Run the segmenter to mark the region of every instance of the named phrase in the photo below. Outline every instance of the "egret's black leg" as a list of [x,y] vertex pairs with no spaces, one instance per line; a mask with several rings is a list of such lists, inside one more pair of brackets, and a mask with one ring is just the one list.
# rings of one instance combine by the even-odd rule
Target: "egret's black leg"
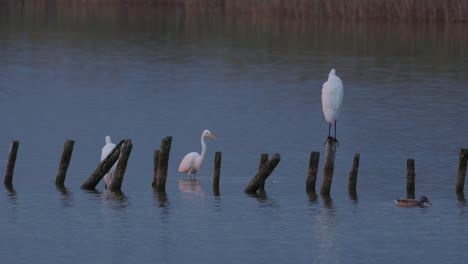
[[335,127],[334,136],[336,140],[336,132],[337,128],[336,123],[336,119],[335,122]]
[[334,134],[335,132],[334,137],[334,139],[337,144],[338,147],[339,145],[336,135],[337,129],[336,123],[337,124],[335,119],[335,127]]
[[332,139],[331,134],[331,128],[332,124],[330,121],[329,126],[329,131],[328,136],[325,142],[323,143],[325,144],[329,141],[327,140],[331,140]]

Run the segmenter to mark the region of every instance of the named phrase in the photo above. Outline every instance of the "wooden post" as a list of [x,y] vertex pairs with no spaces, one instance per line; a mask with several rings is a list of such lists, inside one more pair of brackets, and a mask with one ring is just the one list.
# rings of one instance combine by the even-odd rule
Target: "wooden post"
[[220,176],[221,167],[222,153],[220,152],[216,152],[215,155],[214,167],[213,184],[213,192],[215,196],[219,196],[220,194],[219,186]]
[[111,192],[117,192],[121,191],[121,188],[128,161],[133,145],[132,146],[132,141],[129,139],[122,144],[117,166],[114,174],[112,178],[111,186],[109,187]]
[[318,169],[319,164],[320,154],[319,152],[313,151],[310,156],[306,184],[306,192],[310,192],[314,191],[315,192],[316,181]]
[[407,198],[415,199],[415,164],[414,159],[408,159],[407,162]]
[[252,194],[256,193],[260,186],[262,182],[266,181],[266,180],[278,164],[280,160],[281,159],[279,154],[275,153],[270,160],[268,160],[262,168],[250,182],[246,188],[245,188],[244,192],[251,194]]
[[337,141],[333,140],[327,140],[325,159],[324,167],[322,184],[321,188],[320,193],[325,195],[330,194],[333,176],[336,151]]
[[82,184],[81,188],[84,189],[92,190],[94,189],[105,174],[108,173],[111,168],[118,159],[120,154],[121,147],[125,140],[121,140],[116,146],[109,154],[98,166],[92,175]]
[[159,160],[158,165],[158,171],[156,185],[156,190],[159,192],[163,192],[165,191],[166,183],[168,168],[168,164],[172,138],[173,137],[169,136],[165,138],[164,138],[161,143]]
[[8,160],[6,172],[4,180],[4,184],[8,186],[12,186],[12,183],[14,171],[18,148],[19,146],[19,141],[16,141],[16,140],[11,142],[10,147]]
[[356,153],[354,157],[352,170],[350,171],[349,175],[348,190],[351,191],[356,191],[357,180],[358,172],[359,167],[360,153]]
[[[258,169],[259,172],[263,166],[268,160],[268,153],[262,153],[260,157]],[[265,181],[262,181],[259,188],[259,191],[264,192],[265,192]]]
[[464,186],[468,160],[468,149],[461,149],[460,151],[459,158],[458,173],[456,187],[456,193],[463,193],[464,191]]
[[154,161],[153,159],[154,165],[154,172],[152,186],[155,187],[157,186],[157,178],[159,166],[160,149],[154,151]]
[[63,151],[60,162],[58,174],[56,178],[55,184],[59,186],[63,186],[65,181],[66,175],[72,155],[73,150],[74,146],[74,141],[69,139],[65,142],[64,146]]

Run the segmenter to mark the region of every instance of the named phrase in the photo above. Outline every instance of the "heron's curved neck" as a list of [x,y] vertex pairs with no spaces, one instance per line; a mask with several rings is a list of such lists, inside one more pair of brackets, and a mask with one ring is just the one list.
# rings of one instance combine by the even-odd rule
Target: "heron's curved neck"
[[204,135],[202,135],[201,140],[202,151],[201,152],[201,160],[203,160],[206,153],[206,145],[204,137]]

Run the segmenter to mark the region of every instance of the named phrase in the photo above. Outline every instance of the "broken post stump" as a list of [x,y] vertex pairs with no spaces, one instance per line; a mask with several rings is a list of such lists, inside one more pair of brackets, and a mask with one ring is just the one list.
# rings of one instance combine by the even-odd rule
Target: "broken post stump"
[[348,189],[350,191],[356,191],[357,180],[358,172],[359,167],[360,153],[356,153],[353,160],[353,166],[349,174]]
[[407,198],[414,199],[415,199],[415,164],[414,159],[408,159],[407,162]]
[[56,178],[55,184],[59,186],[63,186],[65,181],[66,175],[72,155],[73,150],[74,146],[74,141],[69,139],[64,143],[64,145],[60,163],[59,168],[58,174]]
[[5,177],[4,180],[4,184],[8,186],[12,186],[12,183],[14,171],[17,155],[17,153],[19,145],[19,141],[15,141],[17,140],[11,142],[10,147],[8,160]]
[[[263,166],[268,160],[268,153],[262,153],[260,157],[258,169],[259,172]],[[259,188],[259,191],[264,192],[265,190],[265,181],[262,181]]]
[[160,150],[160,154],[158,164],[158,171],[156,183],[156,190],[159,192],[163,192],[165,191],[167,175],[168,171],[168,165],[170,150],[171,148],[172,136],[168,136],[162,140]]
[[321,188],[320,193],[324,195],[328,195],[330,194],[333,176],[334,171],[334,167],[335,157],[336,153],[337,141],[332,139],[328,139],[326,144],[326,148],[325,159],[323,174],[322,184]]
[[263,165],[261,169],[250,182],[246,188],[245,188],[244,192],[251,194],[255,194],[259,188],[262,183],[266,181],[266,180],[272,172],[276,167],[280,161],[280,155],[277,153],[275,153],[270,160],[269,160]]
[[459,194],[464,192],[464,186],[468,160],[468,149],[461,149],[460,151],[459,158],[458,173],[456,185],[456,193]]
[[157,183],[157,176],[158,174],[159,164],[160,150],[158,149],[154,151],[154,160],[153,158],[154,166],[154,170],[152,186],[155,187],[156,187]]
[[221,167],[222,153],[220,152],[216,152],[215,155],[214,165],[213,184],[213,192],[215,196],[219,196],[220,195],[219,186],[220,177]]
[[133,145],[131,140],[129,139],[128,139],[122,144],[115,172],[112,178],[111,184],[109,187],[110,191],[114,192],[118,192],[121,191],[121,188],[128,161]]
[[319,164],[320,154],[319,152],[313,151],[310,155],[309,164],[306,182],[306,192],[315,192],[316,181],[318,169]]
[[111,168],[119,158],[120,154],[121,147],[125,140],[121,140],[116,146],[109,154],[98,166],[92,175],[83,183],[81,187],[82,189],[93,190],[106,173],[108,173]]

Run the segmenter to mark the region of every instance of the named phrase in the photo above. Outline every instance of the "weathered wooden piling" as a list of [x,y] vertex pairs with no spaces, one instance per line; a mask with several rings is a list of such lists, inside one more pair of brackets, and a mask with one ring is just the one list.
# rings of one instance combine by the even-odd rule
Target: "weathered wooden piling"
[[353,166],[349,174],[348,189],[350,191],[356,191],[357,180],[358,172],[359,167],[360,153],[356,153],[353,160]]
[[463,193],[464,191],[464,186],[468,160],[468,149],[461,149],[460,151],[459,158],[458,173],[456,185],[456,193]]
[[[258,171],[260,171],[263,166],[268,160],[268,153],[262,153],[260,157],[258,168]],[[265,181],[262,181],[259,188],[259,191],[264,192],[265,190]]]
[[129,139],[122,144],[119,156],[118,161],[114,175],[113,175],[111,184],[109,188],[111,192],[117,192],[121,191],[121,188],[128,161],[133,146],[132,141]]
[[125,141],[126,140],[121,140],[116,146],[109,154],[98,166],[92,175],[82,184],[81,188],[83,189],[92,190],[94,189],[105,174],[108,173],[111,168],[118,159],[120,155],[121,146]]
[[337,142],[336,140],[327,140],[326,149],[325,160],[323,174],[322,184],[320,192],[322,194],[330,194],[333,176],[334,170],[334,165],[336,152]]
[[270,160],[269,160],[263,165],[261,169],[251,181],[245,189],[244,192],[251,194],[255,194],[259,188],[262,183],[266,181],[266,180],[279,163],[281,158],[279,154],[275,153]]
[[317,174],[318,170],[320,156],[320,152],[313,151],[310,156],[307,176],[306,183],[306,191],[309,192],[315,192]]
[[159,168],[159,164],[160,150],[158,149],[154,151],[154,160],[153,158],[154,166],[154,170],[152,186],[155,187],[156,187],[157,183],[157,177]]
[[414,199],[415,199],[415,164],[414,159],[408,159],[407,162],[407,198]]
[[168,167],[169,157],[171,146],[172,138],[173,137],[169,136],[162,140],[160,150],[160,154],[158,164],[158,171],[156,183],[156,190],[160,192],[165,192],[167,174],[168,172]]
[[74,146],[74,141],[69,139],[64,143],[64,145],[63,152],[61,158],[58,174],[56,178],[55,184],[59,186],[63,186],[65,181],[66,175],[71,159]]
[[17,153],[19,145],[19,141],[16,141],[16,140],[11,142],[10,147],[8,160],[4,182],[5,185],[10,186],[12,185],[12,183],[14,171],[17,155]]
[[213,184],[213,192],[215,196],[219,196],[220,194],[219,186],[221,167],[222,153],[220,152],[216,152],[215,155],[214,165]]

